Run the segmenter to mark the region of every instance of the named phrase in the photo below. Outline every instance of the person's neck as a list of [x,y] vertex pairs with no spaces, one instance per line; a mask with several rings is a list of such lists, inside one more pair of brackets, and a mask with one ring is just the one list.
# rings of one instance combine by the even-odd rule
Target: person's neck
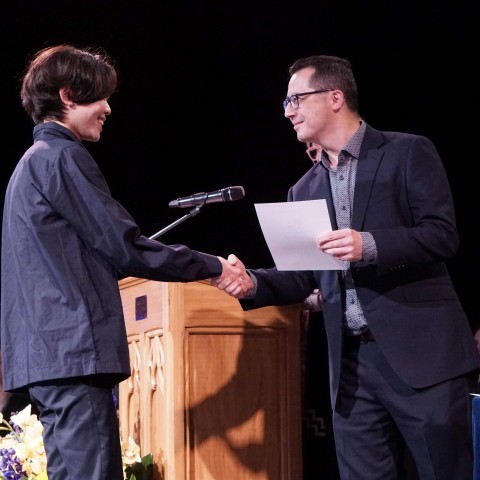
[[330,159],[331,168],[336,169],[338,164],[338,157],[342,149],[358,129],[362,120],[360,117],[351,115],[348,119],[343,118],[341,122],[331,126],[327,135],[328,136],[327,140],[322,140],[320,143]]

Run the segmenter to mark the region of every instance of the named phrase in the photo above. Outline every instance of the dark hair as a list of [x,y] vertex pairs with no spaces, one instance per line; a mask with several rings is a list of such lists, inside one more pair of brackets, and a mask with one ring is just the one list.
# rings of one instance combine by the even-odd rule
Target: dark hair
[[109,98],[116,91],[118,79],[116,69],[106,53],[98,48],[92,48],[80,49],[68,44],[64,44],[43,49],[36,53],[29,64],[23,77],[20,95],[23,107],[35,124],[37,124],[50,117],[60,120],[64,119],[66,108],[61,99],[59,93],[59,88],[66,88],[72,101],[79,104],[88,104],[103,99]]
[[347,106],[354,112],[358,113],[358,96],[356,80],[353,74],[350,61],[346,59],[334,56],[321,55],[302,58],[297,60],[290,66],[289,71],[290,77],[299,70],[310,67],[315,70],[311,77],[311,87],[317,89],[329,88],[341,90],[343,92]]

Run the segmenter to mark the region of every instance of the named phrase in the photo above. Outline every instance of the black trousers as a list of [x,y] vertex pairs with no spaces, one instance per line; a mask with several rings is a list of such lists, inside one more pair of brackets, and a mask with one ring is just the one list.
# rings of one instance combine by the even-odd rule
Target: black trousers
[[341,480],[382,480],[399,478],[404,442],[408,445],[416,465],[420,480],[471,480],[473,473],[473,456],[471,422],[471,401],[469,393],[471,382],[469,376],[459,377],[422,389],[414,389],[401,380],[389,365],[376,341],[365,343],[347,342],[343,360],[339,402],[333,414],[333,425]]
[[44,427],[43,436],[47,460],[47,474],[49,480],[123,480],[123,471],[118,418],[110,385],[103,385],[101,380],[94,377],[78,377],[73,379],[64,379],[36,384],[29,387],[29,392],[33,402],[37,405],[40,413],[39,418]]

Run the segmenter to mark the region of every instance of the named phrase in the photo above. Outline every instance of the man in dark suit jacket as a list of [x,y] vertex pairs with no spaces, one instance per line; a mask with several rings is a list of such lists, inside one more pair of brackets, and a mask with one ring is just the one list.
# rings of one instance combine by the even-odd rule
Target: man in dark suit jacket
[[[357,87],[349,60],[328,56],[315,56],[297,60],[290,68],[288,95],[284,102],[285,116],[292,122],[299,141],[317,143],[323,147],[319,160],[288,192],[288,201],[326,199],[334,231],[316,237],[318,249],[344,262],[344,269],[336,271],[278,271],[274,269],[249,270],[255,285],[246,297],[225,281],[217,286],[240,300],[244,309],[300,302],[318,287],[323,298],[323,311],[328,343],[331,400],[337,457],[342,480],[397,479],[403,444],[408,444],[421,480],[471,480],[473,461],[471,438],[469,389],[472,375],[480,366],[480,359],[469,324],[444,262],[455,254],[459,244],[453,202],[447,176],[437,151],[429,138],[397,132],[381,132],[367,125],[358,114]],[[243,262],[231,256],[230,261],[238,266]]]

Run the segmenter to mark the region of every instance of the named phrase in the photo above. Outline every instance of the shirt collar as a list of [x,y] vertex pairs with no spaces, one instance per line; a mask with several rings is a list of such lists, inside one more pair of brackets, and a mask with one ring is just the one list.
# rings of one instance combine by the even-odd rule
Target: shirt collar
[[347,142],[343,148],[342,151],[349,154],[358,160],[360,153],[360,151],[366,128],[366,123],[361,119],[359,128],[357,130]]
[[[347,155],[358,159],[360,152],[361,146],[365,133],[366,127],[366,123],[362,120],[360,120],[360,124],[358,129],[346,143],[344,147],[341,149],[339,157]],[[329,168],[331,164],[330,160],[326,152],[323,149],[320,153],[320,163],[322,163],[324,167]]]

